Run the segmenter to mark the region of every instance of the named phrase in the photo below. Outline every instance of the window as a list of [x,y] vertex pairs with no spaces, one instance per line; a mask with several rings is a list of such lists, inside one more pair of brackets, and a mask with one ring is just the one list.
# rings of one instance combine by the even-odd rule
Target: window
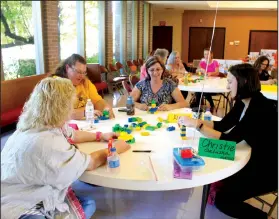
[[85,47],[86,55],[86,59],[87,63],[99,63],[99,2],[97,1],[85,1],[85,21],[86,41]]
[[129,60],[133,60],[135,56],[133,46],[135,42],[135,36],[134,38],[135,32],[135,26],[134,24],[136,20],[134,10],[135,12],[135,6],[133,1],[127,1],[127,8],[126,13],[127,11],[126,28],[127,26],[126,33],[126,46],[127,50],[126,59]]
[[[4,78],[6,80],[43,73],[43,65],[39,68],[40,63],[43,63],[43,57],[36,56],[36,54],[39,50],[35,47],[39,47],[42,51],[41,17],[36,15],[35,13],[38,9],[40,10],[40,2],[30,1],[1,1],[1,11],[2,15],[1,20],[1,48]],[[40,15],[40,11],[37,13]]]
[[113,6],[113,12],[112,10],[113,16],[113,63],[114,63],[121,60],[121,22],[121,1],[114,1],[112,2]]
[[77,26],[76,19],[77,21],[76,10],[76,1],[59,1],[59,26],[60,48],[60,59],[63,60],[65,59],[74,53],[77,53]]

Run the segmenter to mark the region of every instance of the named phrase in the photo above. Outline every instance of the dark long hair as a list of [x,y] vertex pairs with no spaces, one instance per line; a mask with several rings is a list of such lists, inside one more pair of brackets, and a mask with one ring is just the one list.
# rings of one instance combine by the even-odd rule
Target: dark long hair
[[86,59],[78,54],[72,54],[71,56],[67,58],[59,64],[55,71],[51,76],[58,76],[64,78],[68,78],[68,76],[66,70],[66,65],[69,65],[71,67],[75,65],[77,61],[83,64],[86,64]]
[[261,87],[259,78],[258,74],[256,70],[252,65],[244,63],[245,64],[240,64],[230,67],[229,72],[236,77],[237,83],[237,90],[236,99],[243,99],[252,97],[253,95],[261,90]]
[[255,67],[256,69],[259,73],[259,69],[261,69],[261,65],[264,61],[268,61],[268,62],[266,66],[266,67],[265,71],[269,66],[269,59],[265,56],[261,56],[255,61],[254,65],[254,69]]

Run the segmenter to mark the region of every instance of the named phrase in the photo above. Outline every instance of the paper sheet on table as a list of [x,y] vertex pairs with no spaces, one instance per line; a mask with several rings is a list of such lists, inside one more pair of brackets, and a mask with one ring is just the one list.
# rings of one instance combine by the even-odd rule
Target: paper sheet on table
[[169,155],[171,156],[167,156],[160,154],[151,154],[150,157],[150,161],[151,161],[154,173],[154,179],[157,179],[158,182],[162,182],[162,183],[170,181],[174,180],[173,179],[173,161],[172,154]]

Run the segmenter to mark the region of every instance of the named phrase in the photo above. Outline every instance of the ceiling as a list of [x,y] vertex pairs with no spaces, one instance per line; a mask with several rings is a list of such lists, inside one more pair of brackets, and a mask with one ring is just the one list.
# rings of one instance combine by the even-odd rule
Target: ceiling
[[[216,9],[217,1],[146,1],[149,3],[153,4],[153,9],[156,10],[214,10]],[[277,10],[277,1],[219,1],[218,10]]]

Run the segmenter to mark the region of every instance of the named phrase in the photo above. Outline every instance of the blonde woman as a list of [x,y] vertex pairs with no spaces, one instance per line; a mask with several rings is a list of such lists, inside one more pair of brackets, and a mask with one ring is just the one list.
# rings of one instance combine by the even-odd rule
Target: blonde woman
[[[180,57],[180,53],[176,51],[172,51],[167,61],[166,69],[167,69],[174,79],[175,78],[179,78],[177,79],[184,77],[184,74],[187,73],[187,72],[184,66]],[[188,91],[181,91],[182,95],[183,95],[184,99],[187,99]]]
[[[75,96],[75,89],[70,80],[61,78],[46,78],[36,85],[29,99],[25,104],[23,111],[18,122],[16,130],[8,140],[1,154],[1,218],[4,219],[31,219],[51,218],[59,214],[65,216],[73,209],[66,204],[66,195],[69,188],[81,175],[85,170],[92,170],[105,163],[107,155],[107,149],[100,150],[92,153],[90,155],[82,153],[75,145],[68,143],[69,138],[76,143],[88,141],[107,140],[115,135],[114,133],[92,133],[68,129],[66,123],[69,119],[73,109],[73,103]],[[90,218],[93,214],[95,210],[95,205],[94,200],[90,197],[78,196],[81,205],[86,218]],[[121,153],[129,149],[129,145],[122,141],[117,141],[115,144],[117,151]]]
[[187,72],[184,66],[180,57],[180,53],[176,51],[173,51],[170,55],[167,61],[166,69],[168,69],[170,73],[171,73],[175,76],[179,77],[179,78],[184,76],[184,73]]

